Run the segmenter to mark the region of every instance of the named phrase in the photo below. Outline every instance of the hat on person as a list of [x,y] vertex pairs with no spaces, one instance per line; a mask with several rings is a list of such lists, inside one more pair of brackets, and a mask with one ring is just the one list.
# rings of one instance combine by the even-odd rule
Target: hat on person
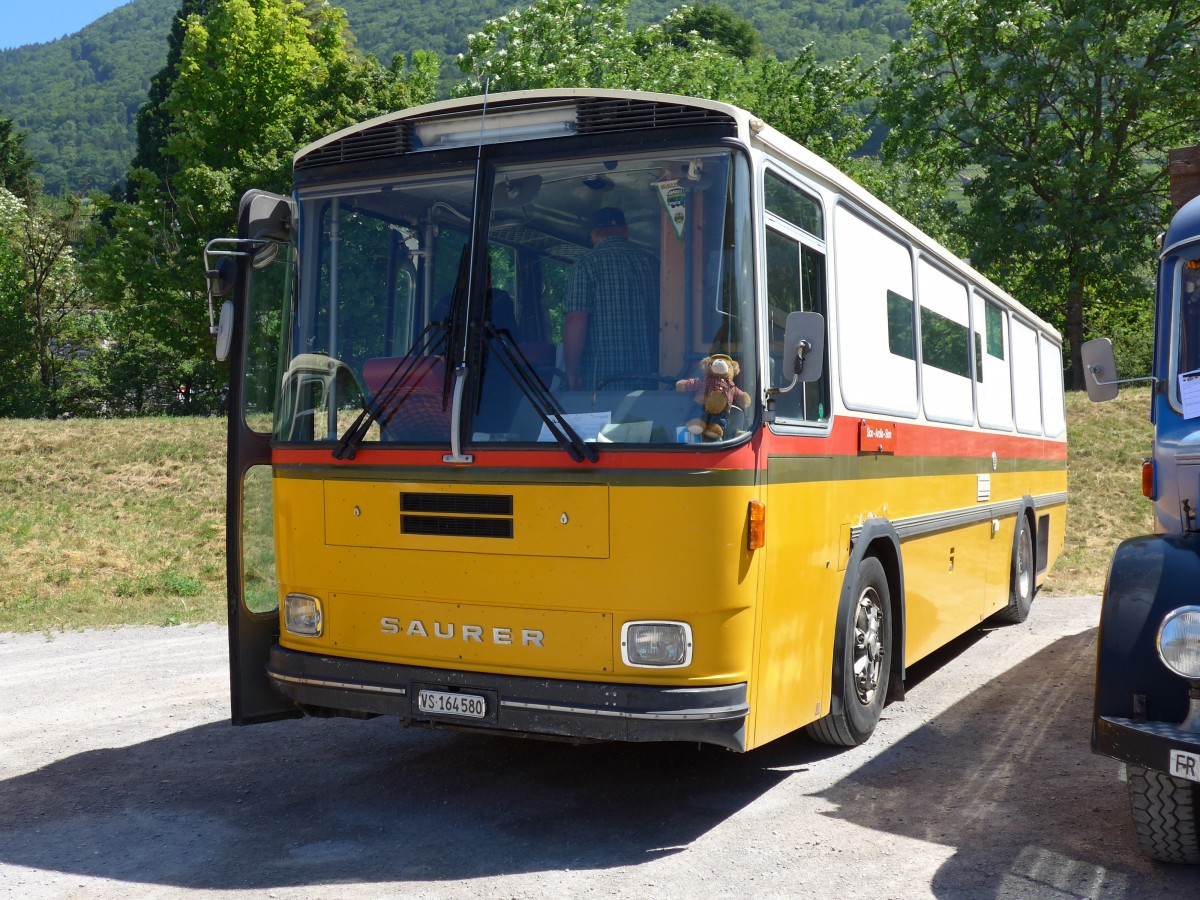
[[593,230],[626,225],[626,221],[622,211],[618,208],[612,207],[607,207],[596,210],[592,215],[591,220],[591,228]]

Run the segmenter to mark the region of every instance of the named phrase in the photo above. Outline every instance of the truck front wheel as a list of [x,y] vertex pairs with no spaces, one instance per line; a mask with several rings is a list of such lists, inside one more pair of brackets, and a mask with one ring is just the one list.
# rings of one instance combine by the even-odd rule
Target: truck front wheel
[[1200,863],[1200,835],[1198,831],[1197,808],[1200,801],[1200,784],[1177,778],[1157,771],[1129,765],[1126,769],[1134,828],[1143,852],[1152,858],[1163,862],[1194,864]]

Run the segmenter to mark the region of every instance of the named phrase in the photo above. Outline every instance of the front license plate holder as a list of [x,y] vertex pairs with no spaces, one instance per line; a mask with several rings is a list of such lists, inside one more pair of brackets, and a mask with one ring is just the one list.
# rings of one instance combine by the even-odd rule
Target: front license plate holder
[[412,714],[414,718],[475,724],[496,723],[498,719],[499,698],[496,691],[466,687],[423,684],[413,684],[411,692],[412,702]]
[[1172,776],[1200,783],[1200,754],[1173,749],[1169,751],[1167,772]]

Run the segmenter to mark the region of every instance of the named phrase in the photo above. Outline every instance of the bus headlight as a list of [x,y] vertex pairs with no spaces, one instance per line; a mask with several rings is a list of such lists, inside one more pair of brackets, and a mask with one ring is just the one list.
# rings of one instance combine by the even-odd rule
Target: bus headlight
[[1160,658],[1169,669],[1187,679],[1200,679],[1200,606],[1184,606],[1173,611],[1165,617],[1159,630],[1157,641],[1157,647]]
[[320,636],[322,632],[322,626],[323,620],[321,602],[317,598],[302,594],[289,594],[285,596],[284,613],[284,624],[287,631],[293,634],[307,636]]
[[684,667],[690,664],[693,646],[690,624],[679,622],[650,621],[646,622],[626,622],[622,628],[621,643],[622,659],[625,664],[632,667]]

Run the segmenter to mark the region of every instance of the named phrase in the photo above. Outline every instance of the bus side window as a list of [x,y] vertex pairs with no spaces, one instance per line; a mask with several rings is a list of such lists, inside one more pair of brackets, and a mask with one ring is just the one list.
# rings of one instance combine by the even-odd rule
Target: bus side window
[[[781,358],[785,324],[788,312],[813,311],[827,317],[825,255],[815,247],[824,239],[824,219],[822,209],[817,201],[768,169],[764,177],[764,192],[769,222],[766,237],[766,261],[769,345],[769,387],[785,387],[791,380],[790,372],[785,373]],[[829,414],[828,379],[824,378],[776,396],[774,409],[777,420],[816,422],[826,420]],[[823,370],[829,372],[827,360]]]
[[[814,311],[826,316],[824,255],[774,230],[767,229],[767,273],[770,358],[770,387],[785,387],[791,380],[791,372],[785,372],[781,358],[787,314],[794,311]],[[815,422],[827,419],[829,407],[827,378],[801,386],[775,397],[776,419]]]

